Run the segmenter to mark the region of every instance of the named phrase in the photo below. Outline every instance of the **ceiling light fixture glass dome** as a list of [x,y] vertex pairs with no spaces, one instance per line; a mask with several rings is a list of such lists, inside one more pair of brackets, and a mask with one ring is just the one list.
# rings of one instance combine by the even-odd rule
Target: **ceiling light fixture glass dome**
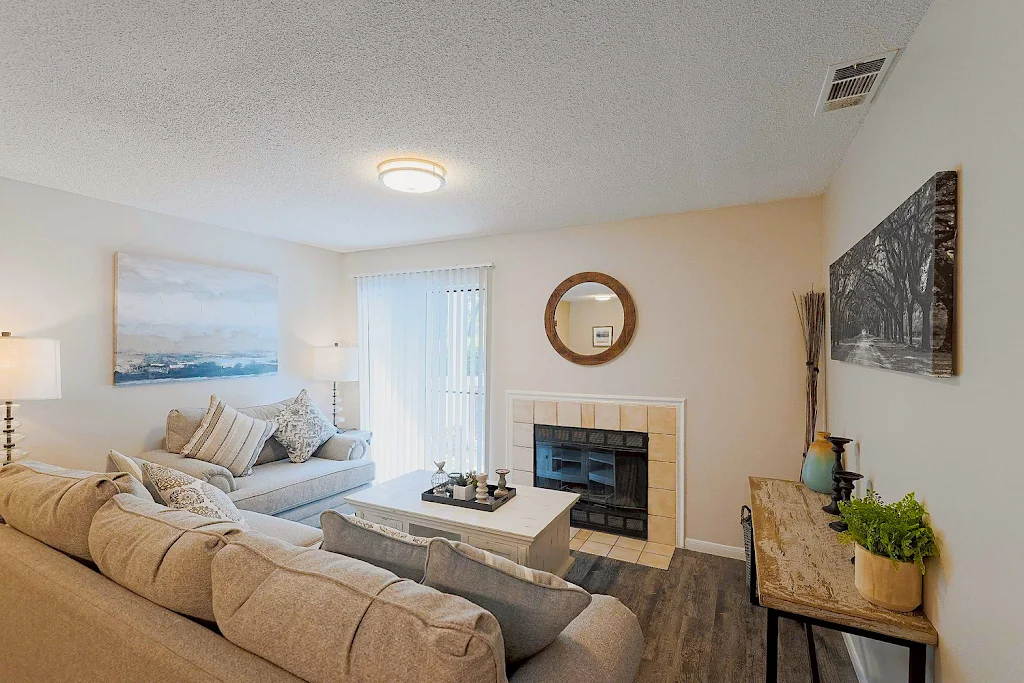
[[417,193],[424,193],[438,190],[445,185],[446,172],[443,166],[431,161],[412,158],[398,158],[384,161],[379,164],[377,168],[380,181],[388,188],[402,192]]

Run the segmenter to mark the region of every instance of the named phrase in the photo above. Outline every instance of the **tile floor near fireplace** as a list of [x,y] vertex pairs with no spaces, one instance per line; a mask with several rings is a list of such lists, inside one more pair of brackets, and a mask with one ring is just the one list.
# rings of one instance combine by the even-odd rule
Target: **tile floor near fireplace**
[[590,554],[661,569],[668,569],[671,558],[675,548],[671,545],[663,544],[583,529],[570,528],[570,549]]

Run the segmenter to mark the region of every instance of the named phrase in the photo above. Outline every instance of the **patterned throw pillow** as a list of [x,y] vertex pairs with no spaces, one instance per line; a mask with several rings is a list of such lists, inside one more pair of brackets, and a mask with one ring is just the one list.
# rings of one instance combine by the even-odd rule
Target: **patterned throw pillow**
[[322,549],[364,561],[390,571],[398,576],[419,582],[423,580],[428,546],[430,539],[411,535],[396,529],[371,522],[352,515],[343,515],[332,509],[322,512],[320,519],[324,537]]
[[161,499],[168,507],[185,510],[204,517],[240,523],[243,527],[248,528],[242,515],[228,496],[223,491],[208,483],[171,468],[145,461],[141,467],[147,486],[152,486],[159,494]]
[[446,593],[462,597],[491,612],[500,625],[505,644],[506,664],[514,664],[529,658],[549,645],[591,602],[592,596],[583,589],[549,573],[520,565],[507,559],[463,543],[436,538],[429,542],[425,574],[422,584]]
[[208,410],[196,432],[181,451],[182,455],[224,466],[237,478],[251,473],[251,468],[266,442],[273,434],[276,427],[274,422],[250,417],[228,406],[216,396],[212,394]]
[[304,388],[293,403],[281,411],[273,420],[276,427],[274,436],[285,448],[291,461],[297,463],[306,462],[319,447],[337,433],[337,429],[312,401]]

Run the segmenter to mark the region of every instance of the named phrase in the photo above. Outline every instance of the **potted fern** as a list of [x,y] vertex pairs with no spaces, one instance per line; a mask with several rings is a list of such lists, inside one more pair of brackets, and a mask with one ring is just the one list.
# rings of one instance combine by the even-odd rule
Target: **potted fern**
[[927,512],[912,492],[896,503],[885,504],[877,492],[869,490],[864,498],[838,503],[842,519],[847,525],[847,530],[839,535],[842,543],[855,543],[855,584],[860,594],[871,603],[887,609],[903,612],[913,611],[921,604],[925,558],[938,555],[934,533],[927,520]]

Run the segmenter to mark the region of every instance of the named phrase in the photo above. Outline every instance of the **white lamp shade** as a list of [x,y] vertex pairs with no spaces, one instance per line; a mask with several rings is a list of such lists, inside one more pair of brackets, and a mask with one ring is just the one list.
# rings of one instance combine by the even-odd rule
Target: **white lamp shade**
[[0,338],[0,400],[25,400],[58,399],[61,394],[60,343],[57,339],[39,338],[24,338],[4,336]]
[[334,346],[313,348],[313,360],[314,380],[343,382],[352,381],[358,381],[358,348]]

